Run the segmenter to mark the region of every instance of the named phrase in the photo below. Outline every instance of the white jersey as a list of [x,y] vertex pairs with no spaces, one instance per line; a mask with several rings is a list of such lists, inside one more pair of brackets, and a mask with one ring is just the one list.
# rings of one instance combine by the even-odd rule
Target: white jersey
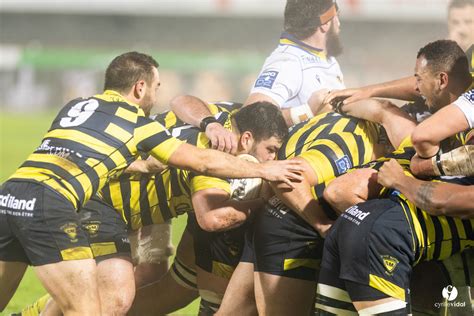
[[471,89],[460,96],[457,100],[453,102],[453,104],[460,108],[466,117],[467,120],[469,124],[470,128],[474,128],[474,89]]
[[334,57],[327,57],[325,53],[298,40],[293,36],[287,33],[283,33],[280,39],[280,44],[266,60],[262,69],[250,93],[261,93],[270,97],[282,108],[287,108],[300,105],[307,102],[313,92],[322,89],[344,89],[343,76],[339,65],[337,61]]

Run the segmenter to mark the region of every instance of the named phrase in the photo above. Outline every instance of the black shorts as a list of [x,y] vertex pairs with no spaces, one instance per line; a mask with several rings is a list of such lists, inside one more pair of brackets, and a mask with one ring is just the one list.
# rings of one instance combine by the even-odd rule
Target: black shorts
[[0,261],[20,261],[36,266],[70,260],[89,259],[93,257],[86,233],[82,230],[78,214],[70,201],[51,189],[36,182],[15,180],[5,182],[0,189]]
[[335,223],[331,229],[326,239],[319,283],[345,289],[353,301],[364,301],[391,297],[406,301],[410,282],[410,276],[415,260],[416,239],[412,234],[412,230],[403,210],[402,201],[393,201],[389,199],[379,199],[368,201],[352,207],[345,211]]
[[254,263],[255,261],[254,248],[253,242],[254,228],[254,222],[252,219],[252,221],[248,223],[248,226],[245,233],[242,254],[240,260],[240,262]]
[[253,240],[255,253],[255,271],[310,281],[316,282],[319,271],[320,264],[322,256],[324,239],[305,221],[288,208],[274,196],[269,200],[261,211],[256,216],[254,227],[254,236]]
[[126,257],[131,259],[131,250],[127,232],[127,226],[120,214],[112,207],[95,196],[89,200],[79,212],[82,228],[87,233],[91,249],[94,256],[97,262],[107,259],[117,257]]
[[[207,232],[200,228],[196,222],[193,234],[195,254],[196,261],[196,265],[202,269],[217,276],[227,279],[231,277],[240,260],[244,246],[245,234],[248,226],[248,222],[236,228],[221,232]],[[193,215],[194,221],[196,220]]]

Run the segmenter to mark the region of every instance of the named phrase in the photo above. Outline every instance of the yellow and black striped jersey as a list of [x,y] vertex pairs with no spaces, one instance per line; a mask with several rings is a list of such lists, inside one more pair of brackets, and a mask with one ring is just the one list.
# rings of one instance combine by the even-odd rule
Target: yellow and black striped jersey
[[168,131],[160,124],[146,117],[138,105],[129,102],[117,92],[108,90],[101,94],[85,99],[77,99],[70,102],[62,109],[54,120],[51,127],[44,137],[40,146],[26,160],[9,179],[18,180],[36,181],[50,187],[72,202],[77,209],[106,184],[109,180],[123,171],[129,164],[135,160],[139,152],[148,152],[163,163],[167,163],[169,157],[183,142],[172,137]]
[[[444,216],[434,216],[427,213],[426,211],[416,207],[412,202],[408,201],[404,195],[397,191],[392,191],[390,195],[398,197],[399,201],[403,208],[412,231],[414,252],[416,253],[416,262],[434,260],[443,260],[470,247],[474,247],[474,230],[473,232],[474,219],[462,219],[454,217]],[[474,177],[468,177],[464,178],[444,179],[441,181],[465,185],[474,185]]]
[[[166,111],[155,116],[155,120],[164,126],[168,129],[176,128],[183,126],[190,126],[178,118],[173,111]],[[242,103],[232,102],[217,102],[213,103],[208,103],[207,105],[209,110],[212,115],[216,115],[223,112],[232,113],[240,109],[243,105]]]
[[278,159],[282,160],[298,156],[304,158],[309,164],[317,176],[320,184],[329,179],[339,176],[355,166],[370,162],[374,157],[374,145],[378,142],[379,130],[380,127],[373,123],[343,116],[337,113],[325,113],[315,117],[308,121],[296,125],[290,132],[290,134],[280,149],[278,155]]
[[[168,220],[186,212],[192,211],[191,195],[195,192],[207,188],[220,188],[230,193],[230,185],[228,181],[217,178],[198,175],[188,171],[169,167],[158,175],[130,175],[124,174],[117,179],[112,181],[100,192],[103,200],[113,206],[116,211],[120,213],[127,224],[129,229],[134,230],[146,225],[163,223]],[[205,134],[200,132],[198,128],[188,125],[180,125],[171,126],[170,132],[181,140],[201,148],[209,148],[209,141]],[[219,123],[231,128],[229,112],[221,112],[215,115]]]

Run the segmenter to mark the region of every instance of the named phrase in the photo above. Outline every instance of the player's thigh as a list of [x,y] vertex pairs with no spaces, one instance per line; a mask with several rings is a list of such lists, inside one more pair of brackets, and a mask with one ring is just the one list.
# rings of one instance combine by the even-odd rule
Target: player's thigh
[[93,312],[100,313],[99,293],[97,286],[97,267],[94,259],[86,259],[82,260],[77,260],[63,261],[34,267],[36,273],[42,284],[64,311],[65,308],[85,312],[89,311]]
[[244,315],[258,315],[257,311],[254,290],[254,264],[250,262],[245,262],[241,261],[236,268],[230,280],[224,295],[221,306],[218,311],[217,315],[239,316]]
[[316,285],[315,281],[310,281],[292,278],[260,272],[255,272],[255,292],[258,311],[259,315],[309,315],[313,307]]

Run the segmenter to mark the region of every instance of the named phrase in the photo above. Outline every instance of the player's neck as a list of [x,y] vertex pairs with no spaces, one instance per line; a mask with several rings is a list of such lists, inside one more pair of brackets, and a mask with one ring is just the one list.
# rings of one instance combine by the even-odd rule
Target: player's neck
[[326,52],[326,39],[324,35],[318,32],[316,32],[311,36],[301,41],[305,44],[317,49],[322,50],[325,52]]

